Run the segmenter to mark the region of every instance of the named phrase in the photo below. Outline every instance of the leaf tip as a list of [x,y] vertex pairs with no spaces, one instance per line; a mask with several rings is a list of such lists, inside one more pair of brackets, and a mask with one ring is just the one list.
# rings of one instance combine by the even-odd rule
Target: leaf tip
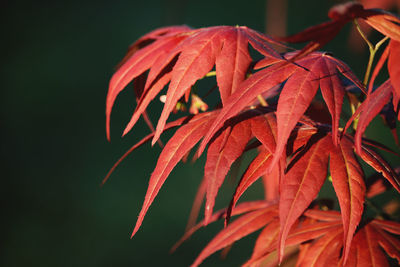
[[157,141],[159,139],[154,136],[151,142],[151,146],[155,146],[154,145]]
[[123,137],[129,132],[131,128],[126,127],[123,132],[121,136],[122,137]]
[[110,116],[108,113],[106,116],[106,137],[108,142],[112,141],[110,139]]
[[141,223],[139,220],[136,224],[134,229],[130,237],[130,239],[134,239],[133,238],[139,229],[141,224]]

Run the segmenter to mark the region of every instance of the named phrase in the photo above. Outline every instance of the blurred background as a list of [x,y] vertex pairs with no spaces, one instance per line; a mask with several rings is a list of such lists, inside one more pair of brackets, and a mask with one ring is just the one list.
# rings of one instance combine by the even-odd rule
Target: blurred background
[[[1,187],[2,219],[0,266],[188,266],[218,230],[222,227],[221,223],[212,225],[196,234],[172,255],[167,252],[183,233],[194,196],[202,175],[203,160],[195,164],[180,164],[172,173],[148,213],[141,229],[131,241],[130,235],[143,201],[149,179],[160,151],[159,147],[146,145],[135,152],[120,165],[103,188],[100,182],[117,159],[132,145],[150,132],[144,122],[140,121],[129,135],[121,139],[120,135],[134,108],[134,96],[131,90],[126,90],[118,97],[112,116],[111,144],[107,142],[105,135],[105,100],[109,79],[131,43],[144,34],[158,27],[177,24],[186,24],[196,28],[217,25],[244,25],[262,32],[268,31],[275,34],[286,31],[292,34],[314,24],[326,21],[329,7],[339,2],[331,0],[287,1],[287,14],[277,12],[266,15],[266,0],[218,0],[188,1],[180,0],[110,1],[6,1],[1,2],[0,17],[2,28],[1,87],[2,183]],[[349,32],[348,26],[326,49],[335,51],[335,55],[349,64],[361,78],[367,59],[363,53],[357,54],[348,49],[346,42]],[[217,253],[205,262],[203,266],[238,266],[250,256],[254,240],[251,236],[235,244],[225,261]],[[231,195],[234,185],[227,185],[229,194],[220,198],[216,208],[225,207]],[[255,188],[248,193],[248,198],[262,198],[261,189]],[[150,115],[155,120],[162,105],[158,102]],[[286,26],[278,30],[280,17],[286,22]]]

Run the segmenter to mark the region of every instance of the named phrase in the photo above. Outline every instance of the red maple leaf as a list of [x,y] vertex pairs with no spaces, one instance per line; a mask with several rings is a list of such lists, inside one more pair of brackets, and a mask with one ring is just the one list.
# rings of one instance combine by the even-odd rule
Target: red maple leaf
[[[298,220],[288,235],[286,243],[289,248],[293,248],[299,255],[296,266],[319,266],[323,264],[331,266],[388,266],[388,262],[383,252],[400,262],[400,240],[392,235],[400,235],[400,224],[385,220],[375,219],[360,227],[355,235],[350,247],[347,262],[341,252],[344,247],[341,214],[336,211],[324,211],[316,209],[310,209],[305,212],[303,217]],[[231,245],[238,240],[262,228],[255,243],[252,256],[243,266],[254,266],[262,263],[268,266],[276,266],[279,261],[274,255],[279,238],[280,226],[278,215],[278,206],[272,202],[246,202],[239,205],[235,214],[241,216],[217,234],[202,251],[191,266],[198,266],[209,256],[219,250]],[[183,236],[172,249],[173,251],[198,230],[204,224],[200,222]],[[223,217],[225,210],[221,210],[213,215],[213,221]]]
[[107,121],[107,136],[109,137],[109,127],[111,110],[117,96],[129,83],[144,72],[149,71],[144,89],[137,107],[123,134],[126,134],[134,125],[139,117],[147,107],[149,103],[163,88],[170,81],[165,104],[157,126],[153,143],[157,140],[162,131],[168,116],[172,111],[179,99],[186,94],[186,100],[192,86],[198,80],[204,77],[215,65],[217,81],[219,88],[222,102],[234,92],[245,78],[252,59],[249,54],[248,43],[265,57],[282,58],[280,54],[270,47],[270,43],[278,44],[279,42],[246,27],[234,27],[224,26],[205,28],[194,30],[184,26],[157,30],[138,40],[131,50],[133,51],[141,44],[150,39],[151,43],[133,53],[128,53],[128,57],[111,79],[107,99],[106,109]]
[[[251,265],[266,261],[271,265],[280,263],[289,255],[298,253],[298,266],[319,266],[332,263],[342,266],[363,266],[368,263],[383,266],[388,263],[383,251],[399,261],[399,241],[390,234],[400,234],[396,223],[374,219],[366,221],[364,209],[365,198],[384,191],[377,183],[374,189],[367,183],[359,158],[383,176],[400,193],[400,180],[397,173],[373,148],[381,148],[388,151],[384,146],[364,138],[364,133],[370,122],[391,102],[394,112],[399,110],[400,86],[398,62],[400,53],[400,19],[382,10],[364,9],[360,4],[352,3],[334,7],[329,13],[331,21],[312,27],[285,40],[295,42],[310,42],[303,50],[282,54],[269,47],[280,42],[246,27],[221,26],[197,29],[181,26],[161,28],[146,35],[133,44],[111,80],[106,102],[107,134],[109,138],[111,110],[118,95],[130,82],[134,81],[137,106],[123,134],[130,131],[142,114],[145,118],[148,105],[166,87],[165,104],[155,130],[124,154],[110,172],[131,152],[147,141],[155,142],[165,130],[178,128],[163,148],[149,182],[143,205],[131,236],[138,231],[148,210],[168,177],[180,160],[185,161],[191,151],[199,144],[194,161],[207,149],[204,176],[195,199],[184,240],[200,227],[221,218],[225,220],[225,227],[200,254],[192,266],[198,266],[206,257],[251,233],[262,229],[250,260],[244,265]],[[345,63],[326,53],[313,51],[332,39],[345,24],[354,19],[361,19],[391,39],[374,70],[367,90]],[[213,213],[216,197],[232,165],[250,150],[258,151],[242,175],[227,209]],[[192,88],[198,80],[215,75],[221,104],[207,111],[206,104]],[[329,173],[341,212],[312,210],[319,192]],[[367,96],[344,127],[340,126],[344,96],[354,96],[350,89],[359,88]],[[267,201],[239,203],[241,197],[261,176],[263,180]],[[176,111],[177,104],[191,98],[193,105],[189,110],[194,114],[168,123],[170,113]],[[373,90],[374,81],[387,59],[390,79]],[[310,113],[319,91],[323,100],[320,117]],[[205,219],[196,225],[197,215],[205,198]],[[359,122],[355,134],[348,134],[346,130],[355,119]],[[260,53],[262,58],[257,60],[249,55],[250,46]],[[240,214],[239,218],[230,223],[230,217]]]

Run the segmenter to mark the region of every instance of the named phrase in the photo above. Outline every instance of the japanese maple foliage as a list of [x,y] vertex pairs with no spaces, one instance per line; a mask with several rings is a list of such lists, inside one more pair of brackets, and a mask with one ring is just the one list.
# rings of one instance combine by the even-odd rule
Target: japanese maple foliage
[[[155,130],[125,153],[113,167],[104,182],[119,163],[138,147],[151,140],[153,145],[164,131],[177,128],[162,150],[150,179],[144,202],[132,234],[137,232],[162,186],[178,162],[187,158],[191,151],[195,161],[206,150],[206,160],[203,179],[196,196],[186,233],[174,249],[201,227],[219,219],[224,219],[225,227],[203,250],[192,265],[197,266],[213,253],[256,231],[261,230],[250,258],[244,266],[277,266],[290,256],[297,255],[297,266],[388,266],[390,257],[400,264],[400,227],[395,213],[373,205],[370,199],[379,194],[387,194],[388,190],[400,192],[400,178],[394,168],[379,155],[378,150],[394,153],[397,158],[396,148],[389,148],[365,137],[365,131],[373,119],[380,113],[392,118],[389,126],[395,133],[399,110],[400,88],[400,18],[380,9],[366,9],[359,3],[351,2],[331,8],[329,12],[330,21],[309,28],[292,36],[276,39],[242,26],[223,26],[195,29],[185,26],[175,26],[158,29],[142,37],[131,46],[111,80],[106,103],[106,131],[109,139],[111,111],[118,94],[133,82],[138,104],[123,134],[128,134],[142,114],[150,126],[146,111],[148,104],[161,94],[164,104]],[[389,40],[377,64],[372,68],[373,54],[362,83],[347,64],[326,52],[316,51],[332,40],[345,24],[359,19],[386,36],[375,49]],[[241,176],[231,200],[223,210],[213,212],[218,193],[232,165],[249,151],[255,151],[255,155]],[[209,110],[206,99],[209,89],[193,88],[200,79],[213,79],[214,75],[219,95],[218,104]],[[265,200],[239,203],[241,197],[261,176],[266,195]],[[326,205],[318,196],[322,186],[328,180],[335,192],[338,206]],[[190,113],[172,122],[168,122],[169,115],[188,105]],[[387,80],[379,85],[375,80],[387,60]],[[302,50],[294,50],[283,42],[309,42]],[[378,175],[373,184],[365,174],[367,168],[372,168]],[[197,214],[205,200],[204,219],[196,225]],[[278,45],[293,51],[280,53],[272,49]],[[314,105],[321,102],[324,107],[316,115]],[[231,216],[241,216],[231,222]]]

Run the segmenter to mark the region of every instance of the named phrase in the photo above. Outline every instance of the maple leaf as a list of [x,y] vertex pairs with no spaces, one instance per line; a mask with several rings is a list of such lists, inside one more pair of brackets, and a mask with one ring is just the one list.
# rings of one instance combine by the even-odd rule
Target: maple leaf
[[[396,95],[397,99],[398,98],[400,97],[400,69],[396,63],[397,62],[399,62],[400,58],[400,40],[395,41],[391,40],[389,44],[389,50],[390,52],[388,60],[388,69],[391,80],[391,83],[394,89],[393,91],[393,95]],[[398,106],[397,104],[394,105],[397,111]]]
[[361,219],[363,208],[365,192],[366,191],[363,172],[354,154],[352,143],[347,138],[343,138],[339,146],[332,148],[330,155],[330,167],[332,178],[332,183],[339,201],[340,207],[342,215],[344,236],[344,260],[346,260],[348,256],[352,239],[355,231]]
[[147,211],[169,174],[176,165],[184,156],[188,152],[189,152],[202,137],[207,129],[211,121],[209,117],[215,116],[215,113],[211,112],[209,113],[203,113],[196,116],[188,123],[178,129],[174,135],[168,142],[159,157],[156,167],[151,176],[145,199],[133,232],[132,236],[136,233],[141,225]]
[[[392,222],[374,219],[359,229],[355,235],[351,246],[347,262],[344,257],[340,258],[340,251],[343,246],[342,239],[338,237],[342,231],[339,227],[335,232],[333,229],[327,229],[326,233],[319,239],[313,242],[303,257],[302,262],[298,262],[299,266],[316,266],[322,262],[329,262],[326,260],[330,258],[330,262],[337,262],[341,266],[388,266],[387,259],[380,248],[387,252],[388,255],[399,260],[400,250],[399,241],[388,233],[399,234],[400,224]],[[327,221],[334,223],[336,218],[338,223],[340,219],[340,213],[331,211],[327,212],[321,211],[308,210],[304,216],[309,216],[318,220]],[[325,219],[325,212],[327,216]]]
[[[149,103],[163,88],[170,81],[165,104],[160,116],[153,141],[153,145],[161,133],[167,119],[179,99],[184,95],[188,98],[191,86],[198,80],[204,77],[215,65],[217,81],[223,103],[238,87],[241,82],[246,78],[246,74],[252,60],[248,50],[249,44],[264,56],[283,59],[281,55],[270,47],[270,43],[278,44],[279,42],[246,27],[237,27],[223,26],[204,28],[194,30],[183,26],[158,30],[139,40],[132,50],[130,57],[121,66],[111,79],[107,99],[106,111],[107,119],[107,136],[109,136],[109,126],[111,110],[117,96],[126,86],[130,82],[144,72],[149,71],[143,93],[134,113],[124,132],[125,135],[134,125],[139,117],[145,110]],[[137,50],[138,44],[143,44],[148,38],[155,41]]]
[[[391,257],[396,258],[400,263],[400,240],[391,235],[400,235],[400,224],[394,222],[375,219],[362,226],[355,235],[350,247],[350,251],[347,262],[341,253],[343,246],[343,237],[342,216],[338,211],[326,211],[310,209],[304,212],[304,216],[298,220],[288,235],[286,246],[292,247],[300,245],[298,249],[300,253],[296,266],[320,266],[321,262],[329,265],[348,266],[387,266],[387,260],[381,250],[382,249]],[[278,206],[272,202],[245,202],[238,205],[233,215],[241,216],[218,233],[201,252],[192,265],[197,266],[203,262],[210,255],[259,229],[263,228],[259,234],[251,258],[242,266],[253,266],[259,264],[269,258],[276,249],[279,238],[280,226],[278,214]],[[188,231],[173,247],[173,251],[205,224],[202,221]],[[221,210],[212,215],[212,221],[220,219],[226,214],[226,210]]]
[[327,22],[314,26],[308,28],[301,32],[291,36],[279,38],[280,40],[292,43],[310,42],[293,58],[300,58],[314,51],[318,50],[334,38],[347,23],[355,19],[361,19],[366,23],[383,34],[397,41],[400,41],[400,24],[399,26],[400,19],[390,13],[380,9],[365,9],[360,3],[354,2],[349,2],[343,4],[337,5],[331,8],[328,13],[328,17],[332,20]]
[[277,85],[286,82],[279,97],[277,109],[277,131],[278,131],[273,163],[271,165],[271,169],[275,166],[282,154],[285,146],[292,130],[310,105],[312,100],[320,86],[325,101],[327,104],[332,117],[334,134],[331,136],[336,144],[340,113],[344,95],[346,91],[345,85],[339,80],[338,76],[342,74],[360,87],[362,87],[361,83],[346,64],[324,53],[314,53],[297,61],[296,64],[288,64],[283,61],[283,66],[278,63],[259,71],[243,82],[239,90],[232,94],[224,106],[208,132],[204,138],[199,148],[199,154],[204,150],[205,146],[226,120],[236,115],[247,107],[258,95],[263,94],[271,90]]
[[[189,31],[190,28],[182,26],[184,27],[162,29],[156,30],[143,37],[136,42],[128,52],[128,58],[123,59],[123,63],[110,80],[109,90],[107,95],[106,106],[106,128],[107,138],[110,139],[110,120],[111,110],[118,94],[135,78],[142,74],[154,64],[157,60],[183,40],[184,40],[186,36],[181,34]],[[153,41],[151,43],[138,50],[141,45],[145,44],[149,41]],[[171,33],[167,33],[170,31],[171,29]]]
[[207,199],[205,209],[205,224],[207,224],[211,216],[217,193],[218,190],[225,178],[232,164],[243,152],[251,136],[250,126],[248,121],[243,121],[230,128],[225,129],[210,145],[207,154],[207,161],[206,161],[204,173],[207,184]]
[[[201,202],[203,194],[207,193],[207,201],[205,209],[205,221],[206,225],[210,221],[216,195],[233,162],[242,154],[245,149],[248,142],[252,136],[249,125],[255,124],[251,122],[254,117],[264,116],[265,110],[250,110],[246,113],[244,113],[230,121],[227,128],[214,140],[211,143],[208,152],[204,175],[204,188],[199,190],[199,195],[195,203]],[[160,189],[172,170],[176,165],[199,141],[203,137],[209,126],[217,115],[219,110],[198,114],[193,117],[185,124],[178,129],[165,146],[160,155],[156,166],[150,179],[145,199],[133,232],[132,236],[136,233],[141,225],[145,215]],[[147,139],[155,134],[151,134]]]
[[[271,201],[267,202],[264,200],[257,201],[253,201],[240,203],[236,208],[232,214],[233,216],[251,212],[252,211],[263,209],[268,209],[269,211],[271,206],[275,206],[276,210],[276,201]],[[181,244],[192,236],[196,231],[205,226],[204,220],[194,225],[187,230],[180,240],[176,242],[174,246],[171,248],[171,252],[174,252]],[[214,222],[224,217],[227,213],[227,209],[223,209],[214,213],[209,220],[209,223]]]
[[[104,178],[103,179],[100,185],[104,185],[114,171],[127,156],[128,156],[134,151],[153,138],[154,134],[154,132],[150,134],[141,139],[139,142],[134,145],[123,154],[111,168]],[[188,117],[183,117],[172,122],[168,123],[164,129],[164,133],[166,131],[182,125],[186,123],[191,120],[192,117],[186,116]]]
[[[200,143],[194,161],[208,147],[203,179],[196,195],[185,235],[178,244],[190,237],[197,229],[218,219],[225,219],[225,227],[203,250],[192,265],[197,266],[211,254],[260,229],[252,256],[244,265],[257,265],[264,261],[271,266],[282,263],[284,258],[299,253],[297,266],[320,266],[326,264],[345,266],[386,266],[386,253],[400,262],[400,242],[391,234],[400,235],[398,223],[373,219],[369,221],[363,219],[365,196],[369,197],[383,190],[381,185],[375,192],[372,185],[366,190],[364,173],[357,156],[383,176],[400,193],[400,180],[397,173],[373,148],[387,148],[364,138],[363,134],[373,118],[392,100],[393,112],[397,111],[400,98],[400,76],[397,64],[400,52],[400,19],[382,10],[364,9],[360,4],[352,3],[334,7],[329,13],[331,21],[315,26],[287,39],[296,42],[310,41],[302,50],[281,55],[269,46],[280,42],[246,27],[221,26],[197,29],[181,26],[161,28],[142,37],[132,45],[110,82],[106,105],[107,135],[109,139],[111,110],[118,95],[130,82],[134,83],[137,105],[123,134],[128,133],[142,114],[153,131],[125,153],[113,167],[104,181],[120,162],[135,149],[151,139],[153,144],[165,130],[179,127],[162,150],[150,179],[142,208],[132,234],[138,231],[149,208],[166,180],[179,161],[185,161],[195,146]],[[356,18],[362,20],[391,39],[374,70],[367,90],[345,63],[328,54],[314,51],[332,39],[346,23]],[[252,148],[258,153],[244,171],[227,208],[213,213],[214,204],[220,188],[233,164]],[[357,109],[342,131],[339,125],[344,96],[349,88],[343,77],[366,93],[366,99]],[[327,177],[329,170],[342,213],[310,209]],[[222,105],[205,112],[209,106],[191,89],[199,79],[215,75]],[[155,130],[146,115],[147,105],[167,86],[164,107]],[[263,180],[267,201],[262,201],[237,204],[240,198],[261,176]],[[323,116],[330,116],[330,120],[318,121],[308,112],[314,104],[318,88],[326,105]],[[192,101],[190,112],[194,114],[167,124],[170,113],[175,111],[178,103],[188,102],[190,97]],[[373,82],[387,59],[390,79],[373,91]],[[358,126],[354,136],[347,134],[346,130],[358,115]],[[196,224],[197,216],[204,198],[206,198],[204,220]],[[248,52],[250,46],[264,57],[256,62]],[[230,224],[230,217],[242,214]]]
[[330,147],[331,145],[331,136],[327,136],[313,143],[310,148],[299,159],[295,158],[296,161],[286,174],[281,183],[280,202],[279,209],[281,229],[279,237],[279,248],[278,252],[280,261],[282,260],[285,241],[290,229],[295,222],[307,208],[317,195],[325,180],[327,175],[327,171]]
[[398,0],[361,0],[359,1],[364,7],[369,8],[378,8],[388,10],[395,6],[396,6],[400,7],[400,1]]
[[276,205],[269,207],[250,212],[240,217],[230,224],[219,233],[215,237],[203,250],[199,255],[191,266],[197,266],[206,258],[210,255],[219,250],[246,236],[268,224],[273,221],[276,216],[276,210],[277,206]]
[[[300,246],[300,255],[296,266],[320,266],[320,264],[339,266],[388,266],[388,261],[382,251],[383,249],[389,257],[396,258],[400,264],[400,241],[390,234],[400,235],[400,224],[389,221],[375,219],[360,228],[355,235],[351,246],[347,262],[341,253],[343,246],[343,229],[341,226],[341,214],[335,211],[311,210],[305,211],[304,216],[317,220],[307,224],[307,220],[297,225],[291,232],[288,237],[287,243],[291,245],[301,244],[311,241],[307,247]],[[260,241],[258,256],[254,258],[254,252],[252,258],[244,265],[248,265],[260,262],[264,259],[272,252],[273,242],[267,242],[264,247]],[[259,237],[260,239],[266,235],[262,232]]]
[[[279,39],[292,43],[303,42],[309,42],[305,47],[294,56],[292,60],[303,57],[308,54],[320,48],[333,39],[343,27],[347,23],[355,19],[360,19],[373,28],[391,39],[388,47],[389,55],[388,70],[393,86],[395,90],[394,94],[398,100],[400,96],[400,78],[399,68],[395,67],[395,62],[398,62],[400,53],[400,18],[386,11],[379,9],[364,9],[361,4],[354,2],[350,2],[332,7],[328,14],[328,15],[332,20],[309,28],[292,36]],[[369,86],[372,88],[374,78]],[[395,106],[397,111],[397,102]]]
[[[383,108],[390,100],[392,95],[393,100],[396,98],[396,94],[395,90],[392,85],[390,79],[389,79],[373,92],[370,94],[368,94],[366,99],[359,107],[350,119],[346,124],[344,131],[345,132],[355,118],[359,116],[358,122],[357,129],[354,139],[357,152],[360,156],[368,157],[368,155],[364,155],[365,149],[361,149],[362,145],[362,137],[367,127],[372,120]],[[394,181],[396,182],[390,181],[398,190],[399,186],[399,181]]]

